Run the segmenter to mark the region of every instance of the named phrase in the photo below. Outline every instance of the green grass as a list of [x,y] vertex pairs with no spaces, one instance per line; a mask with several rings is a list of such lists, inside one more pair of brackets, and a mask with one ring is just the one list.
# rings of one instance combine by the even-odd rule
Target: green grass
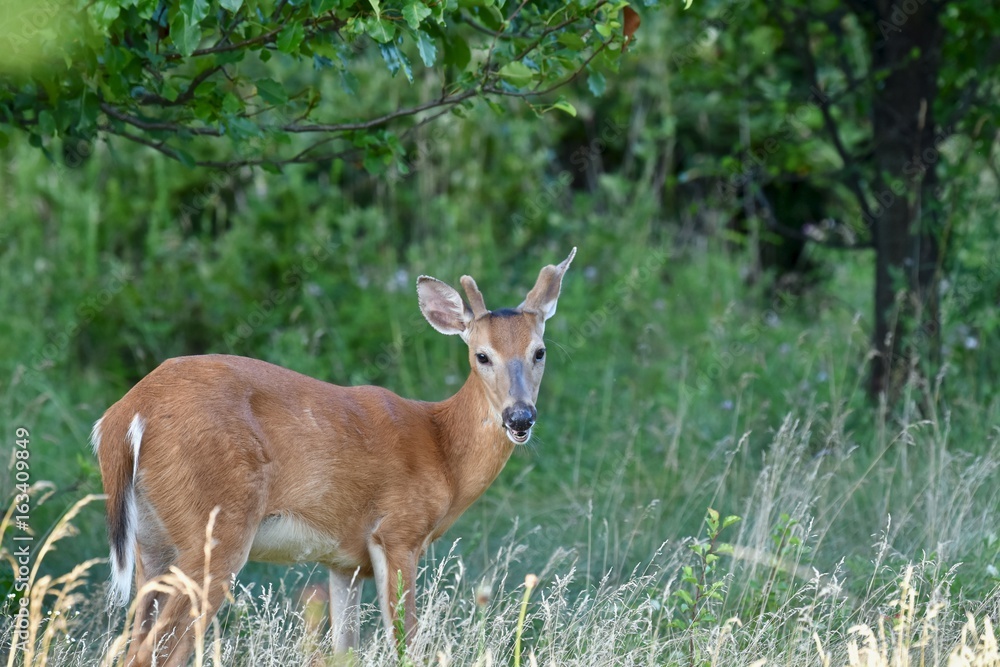
[[[997,536],[1000,408],[983,347],[971,351],[952,335],[964,321],[959,311],[946,322],[948,365],[938,380],[912,383],[905,399],[891,410],[872,409],[863,393],[870,315],[871,257],[816,254],[827,270],[820,285],[799,296],[779,298],[741,278],[747,252],[708,235],[691,242],[651,211],[643,191],[621,194],[622,183],[608,178],[597,195],[574,195],[524,228],[510,233],[503,218],[480,220],[489,168],[513,173],[536,195],[545,182],[544,165],[525,134],[514,137],[524,161],[463,167],[458,191],[422,198],[414,225],[407,224],[415,195],[383,192],[384,201],[334,188],[310,169],[289,169],[284,175],[239,174],[239,183],[190,214],[183,211],[211,181],[205,173],[182,171],[138,151],[100,148],[90,163],[57,175],[39,153],[16,143],[4,150],[0,193],[7,210],[0,222],[0,303],[11,316],[0,318],[0,419],[12,444],[14,425],[31,430],[32,479],[52,481],[56,490],[31,512],[40,539],[70,504],[101,487],[87,439],[91,423],[141,377],[169,355],[206,352],[247,353],[337,383],[375,382],[410,397],[441,399],[457,388],[468,371],[463,345],[434,333],[418,313],[413,283],[424,272],[453,283],[465,271],[475,276],[490,307],[518,304],[541,266],[580,248],[547,334],[550,359],[538,403],[539,422],[531,445],[518,450],[494,486],[429,553],[420,585],[423,634],[411,651],[419,658],[446,664],[510,664],[525,575],[542,577],[527,610],[522,663],[593,665],[747,663],[822,664],[816,640],[835,662],[846,662],[853,624],[899,623],[897,600],[909,569],[917,622],[938,607],[933,647],[941,657],[952,651],[968,610],[979,620],[996,611],[1000,542]],[[298,664],[310,645],[297,596],[315,572],[254,565],[247,568],[220,627],[223,664]],[[51,652],[50,665],[91,665],[114,636],[116,622],[97,612],[107,564],[98,564],[86,581],[89,603],[79,602]],[[106,556],[102,509],[97,502],[73,519],[79,534],[63,540],[41,565],[41,575],[62,575],[86,559]],[[703,519],[708,507],[743,518],[720,537],[736,548],[701,579],[684,582],[685,566],[701,572],[692,544],[704,537]],[[369,606],[359,664],[394,664]],[[714,581],[721,584],[696,617],[683,601]],[[427,193],[447,186],[448,168],[421,173]],[[0,478],[0,496],[11,497],[13,472]],[[490,210],[518,210],[509,198],[489,203]],[[484,584],[492,593],[482,606],[475,601]]]

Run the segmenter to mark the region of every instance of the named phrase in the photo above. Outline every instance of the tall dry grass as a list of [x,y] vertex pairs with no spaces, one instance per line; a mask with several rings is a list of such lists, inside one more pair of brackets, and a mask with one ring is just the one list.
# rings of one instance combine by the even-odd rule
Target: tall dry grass
[[[995,441],[980,458],[954,452],[946,418],[899,423],[896,433],[885,438],[875,456],[858,457],[860,447],[844,439],[815,446],[825,427],[814,418],[786,419],[773,435],[763,465],[738,512],[744,519],[720,538],[733,545],[703,576],[704,584],[719,582],[719,595],[702,598],[704,614],[695,618],[677,591],[694,589],[685,569],[699,566],[692,545],[705,544],[705,535],[669,540],[647,558],[627,570],[611,565],[599,578],[588,581],[600,549],[558,549],[545,557],[531,544],[534,534],[508,538],[474,577],[456,547],[426,562],[419,584],[419,630],[409,645],[403,664],[451,666],[531,665],[588,666],[676,665],[680,667],[766,665],[900,667],[1000,665],[994,623],[1000,610],[1000,596],[986,578],[961,587],[956,583],[968,568],[959,559],[990,527],[990,508],[997,508],[992,480],[1000,458]],[[238,581],[218,618],[195,617],[195,666],[396,665],[401,661],[385,636],[374,603],[365,603],[363,643],[351,658],[333,657],[319,596],[303,604],[300,593],[309,579],[298,570],[272,585]],[[61,576],[39,575],[47,553],[73,539],[73,518],[94,496],[83,498],[55,526],[34,557],[26,615],[5,618],[0,633],[6,665],[119,666],[127,640],[124,614],[107,615],[92,570],[96,560],[87,560]],[[175,572],[149,586],[189,597],[197,610],[210,583]],[[870,540],[865,559],[845,557],[823,568],[817,555],[858,533]],[[528,600],[522,581],[510,576],[529,562],[540,579]],[[700,481],[725,488],[732,466],[724,462]],[[843,525],[842,517],[863,517],[865,503],[872,519],[864,526]],[[857,491],[869,484],[880,484],[881,494]],[[656,516],[648,516],[645,530],[656,531]]]

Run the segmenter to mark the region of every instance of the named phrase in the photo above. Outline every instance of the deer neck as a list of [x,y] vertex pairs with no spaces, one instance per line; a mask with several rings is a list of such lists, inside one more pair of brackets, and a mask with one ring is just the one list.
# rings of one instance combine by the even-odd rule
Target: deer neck
[[485,491],[500,473],[513,451],[515,445],[507,437],[501,425],[500,418],[491,407],[479,380],[474,373],[470,373],[468,379],[456,394],[434,406],[434,416],[440,436],[440,447],[449,468],[454,490],[453,512],[461,513]]

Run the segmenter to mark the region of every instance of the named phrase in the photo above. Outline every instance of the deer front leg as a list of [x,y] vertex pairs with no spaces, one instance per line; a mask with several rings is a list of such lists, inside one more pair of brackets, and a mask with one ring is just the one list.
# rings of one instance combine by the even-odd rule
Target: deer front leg
[[333,633],[335,649],[336,653],[345,653],[352,649],[357,649],[359,644],[360,616],[360,602],[362,582],[357,576],[356,572],[351,574],[330,569],[329,582],[330,596],[329,594],[331,629]]
[[[414,549],[401,549],[380,542],[374,534],[369,541],[369,552],[377,588],[380,607],[388,638],[393,647],[397,648],[411,640],[416,627],[415,582],[419,552]],[[403,604],[402,615],[402,627],[399,627],[400,615],[399,604],[401,595]],[[402,629],[403,635],[397,633]]]

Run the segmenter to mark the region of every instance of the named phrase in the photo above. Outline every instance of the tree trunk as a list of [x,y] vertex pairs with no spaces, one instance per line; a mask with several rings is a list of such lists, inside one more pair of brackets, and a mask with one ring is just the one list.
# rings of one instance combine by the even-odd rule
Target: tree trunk
[[873,399],[885,395],[890,402],[894,401],[924,350],[934,359],[939,342],[936,283],[939,255],[935,168],[938,157],[933,106],[936,94],[943,31],[939,19],[941,4],[924,0],[876,0],[877,28],[873,36],[873,70],[888,75],[876,85],[873,107],[874,156],[877,175],[874,184],[875,201],[872,230],[876,254],[874,352],[870,388]]

